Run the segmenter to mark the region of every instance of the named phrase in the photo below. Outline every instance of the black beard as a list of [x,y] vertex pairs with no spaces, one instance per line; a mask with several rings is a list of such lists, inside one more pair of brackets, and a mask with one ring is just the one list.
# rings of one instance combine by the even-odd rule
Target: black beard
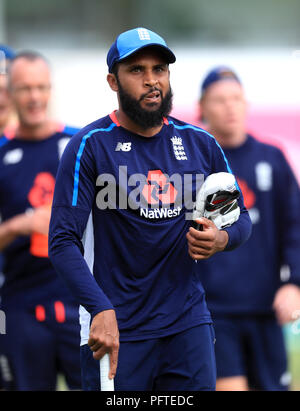
[[[150,90],[138,100],[135,99],[125,92],[118,79],[119,94],[120,104],[122,109],[125,113],[134,123],[138,125],[144,129],[149,129],[161,125],[163,121],[163,118],[169,115],[172,109],[172,105],[173,93],[170,87],[164,98],[161,93],[161,92],[158,88],[153,88]],[[140,102],[146,95],[155,91],[159,91],[162,98],[160,106],[157,110],[152,110],[154,111],[144,109],[141,107]]]

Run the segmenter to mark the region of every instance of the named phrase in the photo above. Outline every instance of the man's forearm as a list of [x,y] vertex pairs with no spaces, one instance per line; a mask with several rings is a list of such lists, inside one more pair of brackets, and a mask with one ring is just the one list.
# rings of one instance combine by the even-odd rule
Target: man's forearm
[[230,251],[245,243],[251,235],[252,227],[251,221],[247,211],[243,211],[240,215],[239,219],[233,225],[229,227],[224,229],[228,234],[229,238],[226,246],[224,251]]
[[0,251],[2,251],[12,243],[17,237],[22,236],[27,236],[31,234],[33,230],[33,223],[34,213],[24,213],[15,216],[7,220],[0,225]]
[[49,257],[57,273],[63,278],[77,302],[81,305],[90,313],[92,318],[100,312],[114,308],[111,303],[102,290],[91,273],[87,264],[83,257],[75,240],[73,240],[67,235],[63,238],[56,238],[51,235],[51,231],[50,229],[49,246]]
[[218,251],[223,251],[226,247],[229,240],[229,236],[227,232],[224,230],[220,230],[219,233],[218,239],[216,244]]
[[12,218],[0,224],[0,251],[2,251],[12,243],[18,236],[17,230],[16,229],[15,218]]

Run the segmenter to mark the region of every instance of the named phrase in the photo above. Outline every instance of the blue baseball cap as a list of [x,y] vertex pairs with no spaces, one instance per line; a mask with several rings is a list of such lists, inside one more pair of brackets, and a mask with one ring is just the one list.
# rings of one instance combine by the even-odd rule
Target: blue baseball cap
[[166,58],[167,63],[174,63],[176,60],[174,53],[169,49],[164,39],[157,34],[145,28],[137,28],[121,33],[111,47],[107,55],[107,65],[111,74],[114,64],[119,62],[123,60],[137,52],[142,49],[151,46],[160,48],[164,54]]
[[218,81],[223,80],[232,80],[236,81],[240,84],[241,84],[240,80],[234,71],[230,68],[226,66],[218,66],[220,67],[216,67],[209,72],[204,79],[202,83],[201,89],[202,95],[203,95],[209,86]]
[[0,44],[0,52],[1,50],[4,54],[6,59],[8,60],[12,60],[16,55],[16,54],[13,49],[6,45],[4,45]]

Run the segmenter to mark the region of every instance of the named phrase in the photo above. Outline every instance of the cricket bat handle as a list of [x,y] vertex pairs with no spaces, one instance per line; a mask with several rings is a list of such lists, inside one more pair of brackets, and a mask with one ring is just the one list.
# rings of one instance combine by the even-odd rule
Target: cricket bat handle
[[100,372],[100,383],[101,391],[114,391],[114,379],[109,379],[108,377],[110,365],[109,356],[109,354],[105,354],[101,359],[99,362]]

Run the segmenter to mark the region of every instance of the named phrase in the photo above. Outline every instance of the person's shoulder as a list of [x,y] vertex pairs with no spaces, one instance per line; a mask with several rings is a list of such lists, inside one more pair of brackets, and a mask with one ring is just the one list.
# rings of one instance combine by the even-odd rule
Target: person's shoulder
[[97,133],[101,133],[103,132],[105,133],[111,131],[116,125],[109,116],[105,116],[87,125],[81,129],[79,131],[76,135],[78,135],[82,137],[85,136],[91,136]]
[[7,145],[10,141],[14,139],[16,132],[16,128],[18,127],[14,124],[12,125],[8,125],[4,130],[1,135],[1,132],[0,135],[0,148]]
[[248,134],[248,139],[253,147],[255,147],[260,151],[264,153],[270,157],[279,157],[284,158],[285,156],[285,152],[284,148],[280,146],[281,145],[277,142],[272,142],[272,139],[268,139],[268,141],[256,137],[250,134]]
[[186,122],[171,116],[168,116],[168,123],[174,127],[175,129],[185,131],[185,130],[190,132],[193,134],[206,139],[214,139],[214,137],[206,131],[206,130],[195,124],[189,123]]
[[194,124],[185,122],[185,121],[179,119],[171,116],[168,116],[167,121],[168,119],[168,123],[178,129],[186,130],[190,129],[191,130],[202,132],[205,132],[205,130]]
[[0,137],[0,153],[4,153],[12,149],[12,148],[16,148],[17,145],[14,139],[12,139],[8,136],[6,134],[2,134]]
[[279,146],[274,143],[270,142],[269,138],[268,141],[265,139],[259,138],[251,134],[248,134],[248,139],[251,143],[252,145],[256,146],[261,149],[265,149],[265,150],[277,152],[278,151],[282,151],[279,147]]
[[103,133],[108,132],[112,130],[116,124],[111,120],[110,116],[106,116],[96,120],[80,129],[77,129],[75,134],[72,135],[72,141],[80,141],[85,140],[99,133]]
[[8,137],[4,134],[0,136],[0,149],[8,144],[10,140],[9,141]]
[[23,150],[18,143],[14,140],[9,139],[6,135],[2,135],[0,138],[0,168],[1,170],[0,175],[2,172],[2,167],[6,167],[6,165],[16,163],[21,159],[23,154]]
[[76,134],[80,131],[80,128],[79,127],[75,127],[70,125],[63,125],[61,132],[63,135],[71,137]]

